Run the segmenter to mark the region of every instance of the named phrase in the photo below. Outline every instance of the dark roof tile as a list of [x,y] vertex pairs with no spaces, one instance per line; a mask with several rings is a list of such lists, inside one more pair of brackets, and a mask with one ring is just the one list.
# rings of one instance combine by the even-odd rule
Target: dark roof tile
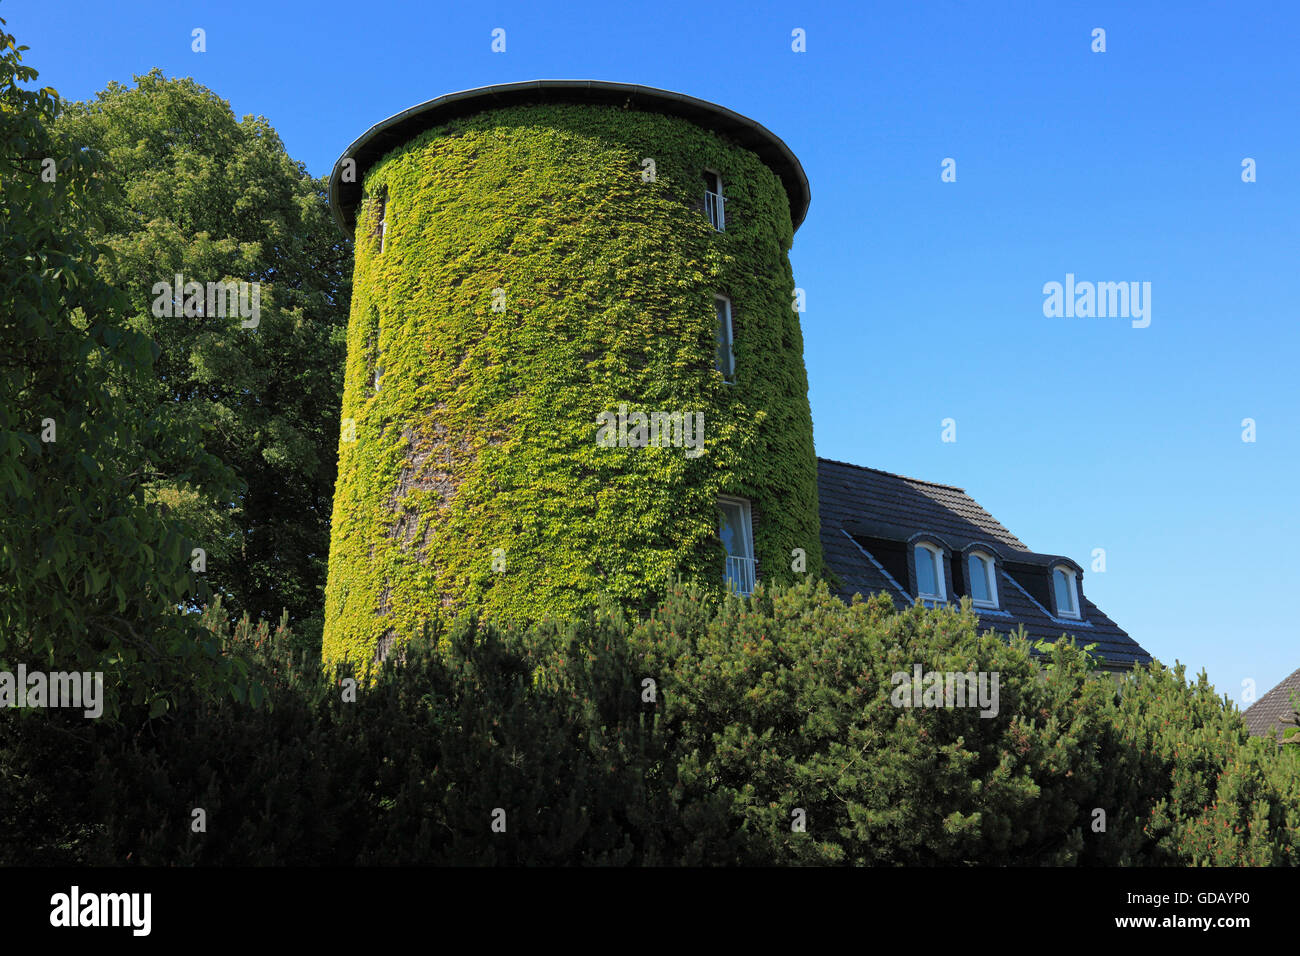
[[1273,736],[1279,740],[1283,730],[1295,725],[1295,713],[1290,703],[1290,699],[1293,694],[1300,695],[1300,670],[1297,670],[1269,691],[1243,713],[1251,734],[1258,736]]

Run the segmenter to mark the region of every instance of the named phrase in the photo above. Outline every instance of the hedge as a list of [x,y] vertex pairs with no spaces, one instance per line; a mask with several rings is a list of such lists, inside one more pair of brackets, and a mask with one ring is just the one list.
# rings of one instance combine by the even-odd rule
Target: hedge
[[[162,719],[129,712],[117,724],[47,713],[0,712],[0,770],[10,797],[0,808],[0,863],[189,864],[448,864],[1295,865],[1300,847],[1300,747],[1249,737],[1240,714],[1205,682],[1157,665],[1118,679],[1094,669],[1085,651],[1062,641],[1037,659],[1026,641],[978,633],[970,608],[896,611],[880,599],[848,606],[810,582],[719,602],[693,588],[676,588],[643,620],[608,606],[579,619],[504,630],[468,617],[412,641],[347,700],[349,671],[323,671],[284,629],[242,624],[229,634],[211,617],[228,653],[246,661],[268,690],[268,707],[197,697]],[[896,707],[893,674],[927,671],[999,674],[999,712],[986,718],[970,707]],[[193,832],[194,809],[206,811],[207,832]]]

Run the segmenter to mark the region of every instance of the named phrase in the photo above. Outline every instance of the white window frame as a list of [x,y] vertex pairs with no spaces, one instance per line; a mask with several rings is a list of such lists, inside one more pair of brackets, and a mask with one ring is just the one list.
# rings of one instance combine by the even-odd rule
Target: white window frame
[[730,372],[725,369],[718,369],[723,378],[724,384],[734,384],[736,373],[736,364],[734,348],[734,329],[732,323],[732,303],[729,297],[715,293],[714,299],[715,305],[715,321],[717,310],[716,306],[719,301],[725,305],[725,323],[727,355]]
[[998,595],[996,577],[996,563],[991,555],[981,550],[973,550],[967,553],[966,559],[967,563],[964,571],[969,579],[970,573],[970,558],[977,558],[983,564],[989,589],[990,599],[987,601],[975,599],[973,589],[968,580],[968,591],[974,606],[994,609],[998,608]]
[[[913,573],[916,579],[917,597],[923,600],[946,601],[946,586],[943,550],[936,545],[926,542],[919,542],[914,546],[913,563]],[[933,556],[937,594],[922,593],[919,571],[916,565],[918,553],[921,549],[930,552]]]
[[[1080,602],[1077,573],[1069,567],[1058,565],[1052,568],[1052,589],[1053,599],[1058,617],[1077,619],[1081,619]],[[1073,604],[1073,609],[1065,609],[1059,606],[1059,597],[1057,593],[1055,576],[1058,572],[1064,574]]]
[[[702,171],[715,177],[718,189],[716,193],[706,188],[705,193],[705,207],[706,215],[716,230],[720,232],[725,230],[725,199],[722,176],[717,170],[707,168]],[[716,201],[716,220],[709,212],[709,199],[712,195]]]
[[[743,542],[746,553],[742,555],[727,555],[724,567],[723,584],[728,587],[730,579],[729,573],[733,561],[739,562],[735,569],[740,580],[740,587],[732,589],[743,597],[750,595],[756,582],[756,567],[754,552],[751,503],[748,499],[720,494],[717,500],[719,508],[719,534],[721,538],[721,505],[735,505],[740,511]],[[746,582],[750,585],[748,590],[743,589]]]

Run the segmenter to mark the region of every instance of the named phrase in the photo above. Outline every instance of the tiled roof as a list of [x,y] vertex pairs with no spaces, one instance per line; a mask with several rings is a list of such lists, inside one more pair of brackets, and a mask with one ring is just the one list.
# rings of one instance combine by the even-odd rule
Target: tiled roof
[[1295,724],[1294,711],[1290,704],[1291,694],[1300,695],[1300,670],[1297,670],[1269,691],[1243,713],[1251,734],[1258,736],[1274,736],[1280,739],[1281,731]]
[[891,575],[867,546],[873,540],[904,542],[919,532],[937,537],[956,553],[976,542],[995,552],[1003,563],[997,584],[999,610],[976,609],[981,628],[1009,634],[1022,624],[1030,640],[1057,640],[1064,632],[1082,644],[1097,644],[1096,652],[1112,670],[1150,661],[1152,657],[1084,595],[1082,620],[1068,620],[1055,617],[1006,570],[1031,566],[1045,567],[1063,561],[1079,567],[1066,557],[1033,552],[961,489],[827,459],[818,459],[818,489],[823,553],[827,567],[838,580],[838,594],[848,601],[855,593],[887,592],[899,607],[912,604],[907,582]]

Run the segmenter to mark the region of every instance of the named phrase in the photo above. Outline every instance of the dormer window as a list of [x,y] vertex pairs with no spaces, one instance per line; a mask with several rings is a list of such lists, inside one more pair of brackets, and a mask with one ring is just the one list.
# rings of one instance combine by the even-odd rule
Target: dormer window
[[967,574],[969,585],[969,593],[973,604],[978,607],[996,608],[998,604],[995,571],[996,567],[993,558],[989,555],[976,550],[967,555]]
[[1056,607],[1058,616],[1074,618],[1080,618],[1077,596],[1077,576],[1073,570],[1062,567],[1055,567],[1053,571],[1053,584]]
[[914,557],[917,588],[917,598],[939,601],[945,600],[943,553],[934,545],[919,542],[914,549]]
[[705,187],[705,211],[710,222],[717,231],[723,231],[725,226],[724,203],[720,175],[713,171],[706,170],[703,175]]

